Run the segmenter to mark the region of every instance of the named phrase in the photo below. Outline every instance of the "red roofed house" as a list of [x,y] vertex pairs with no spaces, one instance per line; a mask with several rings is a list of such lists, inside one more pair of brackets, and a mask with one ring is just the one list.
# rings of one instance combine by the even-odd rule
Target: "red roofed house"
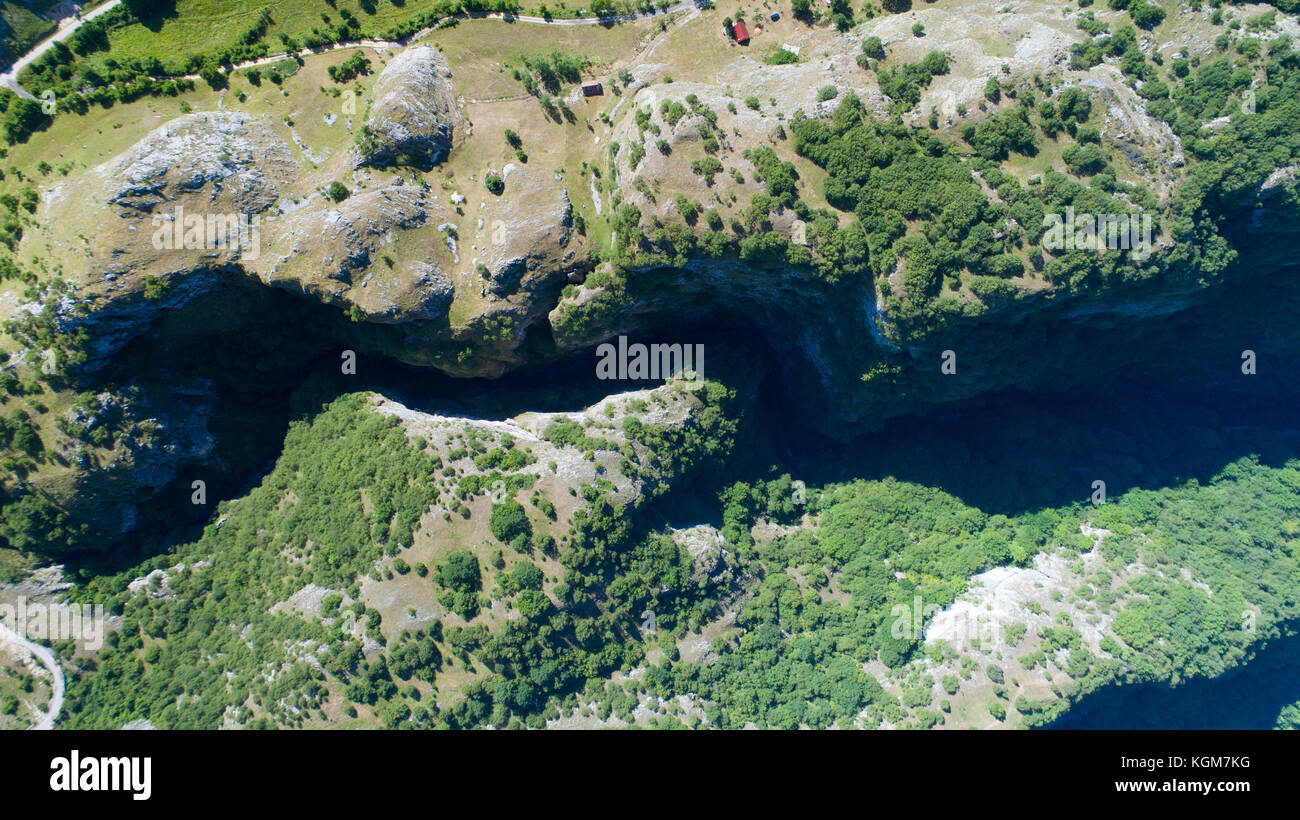
[[737,42],[742,45],[748,44],[750,37],[746,25],[743,20],[737,20],[733,25],[733,34]]

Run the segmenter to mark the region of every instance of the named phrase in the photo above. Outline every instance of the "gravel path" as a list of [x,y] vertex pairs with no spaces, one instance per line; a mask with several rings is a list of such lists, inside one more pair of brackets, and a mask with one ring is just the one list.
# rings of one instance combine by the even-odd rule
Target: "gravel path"
[[14,63],[9,70],[0,75],[0,85],[13,91],[20,96],[32,100],[37,99],[21,87],[16,80],[23,69],[39,58],[57,42],[66,40],[85,22],[106,13],[120,4],[121,0],[111,0],[109,2],[92,10],[80,18],[70,17],[59,21],[56,33],[40,43]]
[[[666,15],[696,7],[696,0],[683,0],[664,10],[603,17],[552,19],[523,15],[507,15],[503,13],[469,13],[454,15],[450,19],[494,19],[561,27],[586,26],[634,21],[638,19]],[[79,19],[70,18],[60,21],[58,31],[15,62],[11,68],[0,76],[0,85],[13,91],[21,97],[32,100],[37,99],[18,84],[17,78],[23,69],[39,58],[58,41],[66,40],[86,21],[95,18],[120,4],[121,0],[111,0]],[[320,54],[348,48],[368,48],[377,49],[400,48],[435,30],[436,25],[419,31],[400,41],[367,39],[343,42],[298,52],[302,54]],[[285,59],[289,56],[288,52],[234,64],[229,71],[266,65]],[[198,75],[189,75],[183,79],[198,79]]]
[[13,643],[28,651],[42,663],[52,673],[52,693],[46,714],[39,722],[30,728],[36,730],[52,730],[62,708],[65,689],[65,677],[52,652],[48,649],[30,641],[0,622],[0,643]]

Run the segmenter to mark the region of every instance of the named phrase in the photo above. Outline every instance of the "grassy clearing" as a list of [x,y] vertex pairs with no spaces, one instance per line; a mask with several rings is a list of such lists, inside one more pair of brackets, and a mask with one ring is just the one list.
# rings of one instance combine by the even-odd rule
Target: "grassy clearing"
[[36,710],[43,709],[49,698],[50,690],[48,683],[35,677],[23,663],[12,653],[0,648],[0,730],[25,729],[42,717],[42,713]]
[[431,4],[411,1],[399,7],[388,3],[377,4],[374,14],[367,14],[353,3],[339,2],[333,8],[323,0],[178,0],[174,12],[155,24],[133,23],[111,32],[109,50],[95,55],[93,60],[101,62],[107,57],[119,61],[154,56],[169,60],[182,60],[236,44],[241,34],[255,23],[263,9],[268,9],[274,22],[263,39],[274,52],[283,50],[279,34],[299,38],[313,29],[327,26],[321,15],[327,15],[334,25],[341,21],[339,10],[346,8],[360,20],[363,37],[381,38],[392,26],[417,17],[426,11]]
[[523,56],[532,56],[557,49],[586,57],[593,64],[589,72],[594,77],[620,61],[633,57],[647,38],[657,32],[657,24],[651,19],[609,26],[550,27],[538,24],[495,20],[461,21],[455,26],[430,33],[417,42],[436,46],[444,53],[457,76],[457,83],[474,98],[523,94],[523,87],[510,75],[510,67],[519,64]]
[[26,0],[22,2],[8,0],[0,5],[0,63],[7,65],[54,31],[57,24],[46,16],[56,4],[50,0]]
[[[28,187],[43,188],[116,157],[153,129],[189,111],[242,110],[265,120],[287,141],[304,172],[283,194],[296,200],[337,179],[356,192],[382,182],[390,172],[353,171],[349,158],[354,132],[363,122],[373,80],[391,57],[390,51],[364,48],[372,71],[347,84],[336,84],[326,71],[357,53],[351,48],[307,57],[293,75],[276,85],[268,79],[268,67],[260,68],[261,81],[255,84],[246,69],[231,74],[228,88],[218,93],[200,82],[194,90],[174,97],[147,98],[106,108],[96,107],[84,115],[62,114],[45,130],[8,150],[0,192],[18,195]],[[475,19],[431,34],[423,39],[444,51],[454,69],[457,90],[492,102],[466,104],[466,115],[480,139],[467,139],[446,163],[423,177],[437,189],[462,192],[471,199],[461,216],[479,203],[484,171],[516,160],[500,135],[509,126],[522,133],[531,168],[562,169],[576,179],[580,157],[590,156],[594,131],[585,121],[595,122],[600,110],[618,102],[613,94],[574,105],[574,123],[549,121],[534,98],[517,99],[525,92],[510,70],[524,58],[558,48],[581,54],[590,62],[589,75],[606,79],[621,61],[634,55],[659,32],[655,20],[606,27],[549,28],[541,25]],[[43,276],[74,273],[84,265],[85,248],[54,248],[38,237],[36,216],[27,218],[20,260]],[[7,281],[0,316],[9,315],[23,299],[24,285]],[[442,238],[430,235],[421,238],[450,263]],[[247,9],[239,3],[223,13],[232,20]],[[420,250],[393,249],[392,257],[417,256]],[[167,26],[190,21],[167,21],[155,37],[173,30]],[[209,12],[215,14],[216,5],[197,4]],[[586,215],[588,224],[596,223],[593,213]],[[281,9],[298,7],[284,2]]]
[[[119,25],[109,33],[109,49],[88,56],[86,64],[100,67],[109,59],[120,62],[156,56],[169,66],[239,45],[244,34],[256,25],[264,9],[270,13],[271,22],[260,39],[273,54],[287,49],[289,42],[303,43],[313,39],[337,42],[336,27],[345,22],[344,12],[356,19],[360,40],[390,40],[403,26],[407,30],[446,12],[446,3],[417,0],[399,3],[386,2],[359,4],[342,0],[333,3],[322,0],[177,0],[172,11],[158,19]],[[571,41],[582,43],[596,26],[567,28],[484,20],[471,22],[538,30],[537,38],[545,45],[562,47]],[[566,9],[561,5],[551,12],[556,17],[577,17],[580,8]],[[501,41],[496,37],[485,37],[475,44],[480,48]],[[521,9],[521,14],[540,17],[540,7]],[[625,27],[617,24],[612,31]]]

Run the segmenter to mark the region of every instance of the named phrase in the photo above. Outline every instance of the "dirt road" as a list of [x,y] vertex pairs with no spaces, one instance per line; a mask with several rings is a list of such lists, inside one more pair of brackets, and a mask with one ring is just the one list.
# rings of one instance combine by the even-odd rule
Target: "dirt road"
[[52,674],[52,692],[45,716],[30,728],[37,730],[52,730],[62,708],[65,689],[65,677],[53,654],[48,648],[35,644],[0,622],[0,644],[5,643],[14,644],[24,649],[41,662]]

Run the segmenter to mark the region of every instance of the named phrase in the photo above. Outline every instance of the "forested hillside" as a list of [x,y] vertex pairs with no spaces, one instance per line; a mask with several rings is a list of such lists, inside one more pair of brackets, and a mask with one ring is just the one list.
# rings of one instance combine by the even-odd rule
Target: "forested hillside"
[[[1248,725],[1292,725],[1300,576],[1300,457],[1293,374],[1300,365],[1294,247],[1300,222],[1300,5],[1136,0],[716,4],[605,0],[579,8],[449,0],[129,0],[73,30],[0,90],[0,596],[109,606],[108,644],[55,643],[70,684],[60,725],[72,728],[491,727],[1017,728],[1106,722],[1112,705],[1131,695],[1180,725],[1192,718],[1167,697],[1225,691]],[[0,3],[0,37],[17,53],[45,35],[55,5]],[[17,723],[17,696],[47,690],[0,668],[0,711]],[[1268,696],[1245,699],[1230,681],[1258,673]]]

